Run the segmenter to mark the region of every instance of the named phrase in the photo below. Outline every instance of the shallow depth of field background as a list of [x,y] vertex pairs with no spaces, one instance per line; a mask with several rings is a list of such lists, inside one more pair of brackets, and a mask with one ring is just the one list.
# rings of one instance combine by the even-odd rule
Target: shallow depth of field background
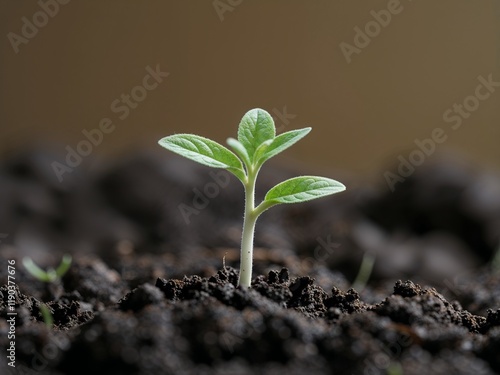
[[[286,157],[322,167],[333,167],[384,183],[383,172],[396,163],[398,155],[405,157],[415,148],[414,140],[428,138],[436,127],[444,128],[448,139],[438,147],[439,151],[452,150],[490,168],[497,168],[500,160],[500,87],[454,131],[443,119],[444,112],[474,93],[480,76],[492,75],[494,81],[500,81],[500,2],[491,0],[401,1],[398,14],[348,63],[340,48],[342,42],[354,45],[355,27],[363,29],[373,18],[372,13],[388,8],[388,1],[227,1],[108,1],[98,2],[71,1],[59,7],[58,11],[16,54],[7,36],[11,32],[22,36],[23,16],[30,20],[42,8],[34,1],[2,1],[0,5],[0,157],[19,149],[37,144],[48,145],[63,156],[66,146],[75,147],[84,137],[81,131],[96,128],[103,117],[112,119],[116,127],[93,152],[93,158],[117,157],[139,148],[159,149],[156,143],[159,138],[176,132],[193,132],[223,142],[227,136],[234,136],[239,119],[249,108],[262,107],[272,113],[282,131],[307,126],[313,126],[312,134],[289,151]],[[113,102],[142,82],[147,66],[158,65],[170,75],[121,121],[110,107]],[[283,123],[275,113],[285,110],[295,118]]]

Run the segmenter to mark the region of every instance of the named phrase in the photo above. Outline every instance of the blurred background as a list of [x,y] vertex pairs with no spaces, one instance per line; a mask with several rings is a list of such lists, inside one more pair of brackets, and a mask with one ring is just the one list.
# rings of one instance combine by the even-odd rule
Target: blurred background
[[[135,148],[156,148],[158,138],[177,132],[194,132],[223,142],[227,136],[234,135],[241,116],[250,108],[261,107],[272,113],[281,131],[308,126],[314,127],[311,135],[288,152],[287,156],[315,165],[339,168],[363,176],[383,180],[382,171],[400,155],[415,148],[414,140],[428,138],[436,127],[444,128],[449,138],[438,149],[453,149],[482,164],[497,168],[500,158],[500,126],[499,93],[493,93],[490,100],[483,100],[456,132],[443,118],[444,112],[475,93],[479,75],[500,82],[500,2],[495,0],[395,1],[260,1],[220,0],[195,2],[179,1],[86,1],[39,1],[2,1],[0,16],[1,45],[0,78],[0,142],[2,154],[37,143],[48,142],[65,156],[65,146],[75,147],[84,138],[82,131],[97,128],[103,118],[110,118],[117,127],[93,151],[93,156],[120,156]],[[170,74],[143,98],[141,89],[137,89],[129,113],[123,118],[121,94],[129,95],[147,74],[147,65]],[[374,37],[357,36],[356,27]],[[38,14],[44,7],[46,3],[48,17]],[[383,14],[391,10],[389,21]],[[113,112],[111,105],[118,101]]]
[[[191,204],[195,188],[203,190],[211,180],[208,170],[178,160],[156,144],[161,137],[187,131],[223,142],[233,135],[244,112],[258,106],[272,114],[280,132],[312,125],[313,133],[277,159],[283,168],[268,167],[262,176],[261,190],[299,171],[320,171],[347,184],[349,190],[339,198],[296,208],[282,207],[263,219],[256,240],[257,247],[283,251],[273,261],[263,257],[258,273],[275,264],[293,267],[294,261],[283,261],[284,248],[332,268],[343,267],[348,278],[353,280],[364,252],[370,251],[385,260],[377,263],[375,276],[390,278],[417,275],[434,284],[492,259],[500,240],[500,181],[497,174],[500,160],[500,0],[386,1],[249,1],[241,0],[181,1],[123,0],[91,2],[61,0],[5,1],[0,2],[0,204],[0,239],[24,253],[102,250],[106,257],[130,254],[135,249],[158,254],[179,251],[188,261],[174,272],[192,272],[191,255],[184,249],[202,246],[219,250],[210,266],[218,267],[227,248],[237,249],[241,232],[242,188],[235,182],[212,201],[205,213],[185,219],[179,211],[179,204]],[[325,242],[338,249],[326,259],[312,258],[313,250]],[[143,275],[143,281],[172,270]],[[238,267],[237,251],[227,261]],[[309,273],[308,267],[292,269],[297,274]],[[146,150],[149,156],[135,157]],[[123,270],[123,262],[113,267]]]
[[[468,373],[490,373],[484,358],[498,372],[500,295],[500,0],[272,0],[31,0],[0,0],[0,332],[12,333],[12,323],[4,321],[7,303],[11,307],[11,262],[15,260],[17,350],[18,362],[43,373],[114,373],[153,373],[158,363],[174,370],[192,362],[198,370],[170,373],[208,373],[212,364],[228,375],[248,362],[260,369],[242,373],[276,374],[284,363],[296,374],[304,367],[310,373],[337,358],[331,367],[342,373],[361,373],[361,367],[379,373]],[[160,281],[157,285],[174,304],[163,305],[161,292],[153,286],[158,278],[182,280],[184,276],[210,277],[227,266],[239,270],[244,200],[243,187],[233,176],[175,156],[157,145],[158,139],[176,133],[195,133],[221,142],[236,135],[238,124],[245,112],[258,106],[273,115],[278,132],[312,126],[310,135],[265,165],[257,182],[257,201],[275,184],[300,174],[316,174],[336,179],[348,186],[345,192],[298,205],[280,205],[264,213],[256,225],[253,275],[262,287],[286,267],[291,277],[290,294],[280,283],[256,290],[266,296],[263,300],[231,290],[230,285],[210,286],[193,278],[188,283]],[[65,254],[73,257],[67,273],[53,283],[39,282],[22,260],[27,256],[43,269],[57,268]],[[454,304],[441,303],[430,293],[403,301],[418,289],[396,281],[407,280],[434,288]],[[295,309],[318,322],[317,327],[286,314],[271,299],[284,306]],[[363,317],[356,291],[364,303],[388,302]],[[1,334],[0,346],[13,346],[10,336]],[[232,316],[213,296],[236,309]],[[52,311],[56,329],[44,327],[50,315]],[[322,316],[336,326],[326,331]],[[396,285],[399,296],[387,302]],[[317,285],[332,297],[325,300]],[[43,313],[41,300],[51,309]],[[344,320],[347,311],[357,316]]]

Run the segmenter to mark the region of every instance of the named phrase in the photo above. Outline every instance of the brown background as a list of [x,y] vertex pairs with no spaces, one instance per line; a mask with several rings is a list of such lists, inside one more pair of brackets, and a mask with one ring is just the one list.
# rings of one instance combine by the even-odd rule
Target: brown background
[[[497,168],[500,160],[500,88],[455,132],[442,119],[444,111],[474,92],[479,74],[500,81],[500,0],[400,1],[403,9],[348,65],[339,47],[340,42],[353,43],[355,26],[364,27],[372,18],[369,11],[387,9],[387,1],[243,1],[219,17],[212,1],[73,1],[61,6],[57,15],[15,53],[7,37],[9,31],[20,35],[24,16],[31,20],[40,7],[35,1],[1,1],[0,16],[0,127],[0,144],[3,153],[41,141],[49,141],[54,148],[63,152],[66,145],[74,146],[83,139],[82,130],[96,128],[103,117],[112,118],[117,127],[95,150],[95,155],[122,155],[131,149],[143,147],[158,149],[157,139],[175,132],[194,132],[223,142],[227,136],[234,136],[239,119],[249,108],[284,109],[296,116],[283,130],[313,125],[312,134],[287,153],[294,158],[323,166],[329,166],[380,179],[385,168],[396,162],[397,154],[407,155],[414,148],[413,139],[429,137],[435,127],[445,128],[449,138],[439,149],[454,149],[478,162]],[[171,75],[122,121],[110,109],[110,104],[142,81],[146,66],[158,64]]]

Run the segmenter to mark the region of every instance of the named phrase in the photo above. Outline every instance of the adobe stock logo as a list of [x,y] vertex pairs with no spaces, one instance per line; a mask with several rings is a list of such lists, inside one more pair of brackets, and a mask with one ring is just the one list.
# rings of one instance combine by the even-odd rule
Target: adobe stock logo
[[319,263],[327,264],[326,263],[329,257],[333,256],[338,250],[341,246],[341,243],[333,240],[332,236],[330,234],[325,237],[327,238],[317,237],[316,240],[318,244],[314,249],[313,253],[313,257],[308,257],[301,259],[298,268],[300,274],[307,274],[313,267]]
[[208,172],[213,181],[207,182],[201,190],[197,188],[192,189],[193,195],[192,204],[188,205],[184,203],[179,204],[178,208],[186,224],[191,224],[191,215],[199,215],[201,211],[208,207],[211,201],[217,197],[220,194],[221,190],[227,187],[230,181],[230,173],[224,170]]
[[[62,182],[65,174],[70,173],[81,164],[85,157],[89,156],[95,148],[101,145],[106,135],[112,133],[117,127],[117,120],[113,121],[111,118],[105,117],[99,121],[97,128],[89,130],[85,129],[81,132],[84,138],[77,143],[75,147],[68,145],[65,148],[67,152],[64,162],[56,161],[51,162],[51,166],[59,182]],[[135,110],[147,98],[149,93],[159,87],[159,86],[170,73],[161,70],[159,63],[154,69],[149,65],[145,67],[146,74],[142,79],[139,84],[135,86],[126,93],[122,93],[120,97],[112,101],[110,105],[110,111],[117,115],[118,120],[122,121],[128,118],[132,110]]]
[[380,35],[383,29],[387,28],[393,20],[393,17],[401,13],[404,9],[404,7],[400,0],[389,0],[387,4],[386,9],[382,9],[378,11],[371,9],[370,14],[372,19],[365,23],[364,27],[355,26],[354,29],[353,45],[346,42],[342,42],[338,45],[341,51],[348,64],[352,63],[352,55],[355,54],[359,55],[363,50],[369,46],[373,39]]
[[238,6],[244,1],[242,0],[214,0],[212,4],[221,22],[224,21],[225,15],[224,17],[224,13],[228,12],[232,13],[236,8]]
[[437,127],[433,129],[428,138],[414,140],[415,148],[410,152],[406,158],[402,155],[397,156],[398,164],[397,171],[393,172],[389,171],[384,172],[384,177],[391,191],[394,192],[397,183],[403,182],[413,174],[419,166],[423,164],[427,158],[433,155],[440,145],[447,141],[451,132],[459,130],[465,122],[472,114],[480,109],[481,103],[491,98],[500,87],[500,81],[495,81],[491,73],[485,77],[480,74],[476,79],[478,83],[473,92],[458,102],[453,103],[451,107],[445,110],[442,117],[445,123],[450,124],[448,128],[442,127]]
[[26,44],[37,35],[40,29],[46,26],[49,22],[50,18],[54,18],[59,13],[60,5],[67,5],[71,0],[39,0],[37,3],[40,9],[31,16],[30,19],[26,17],[22,17],[21,35],[11,32],[6,35],[15,53],[18,54],[20,50],[20,45]]

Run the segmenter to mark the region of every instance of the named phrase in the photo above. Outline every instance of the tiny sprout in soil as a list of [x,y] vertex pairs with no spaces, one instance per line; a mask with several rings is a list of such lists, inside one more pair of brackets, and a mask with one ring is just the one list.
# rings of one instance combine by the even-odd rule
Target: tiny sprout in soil
[[303,202],[340,192],[345,190],[345,186],[339,182],[328,178],[313,176],[301,176],[289,179],[280,183],[268,191],[264,199],[259,205],[255,206],[255,188],[257,176],[262,165],[268,160],[291,146],[311,132],[311,128],[305,128],[286,132],[276,136],[276,130],[273,119],[267,111],[257,108],[249,111],[244,115],[239,125],[237,139],[227,138],[227,144],[233,149],[234,153],[227,148],[212,140],[194,134],[175,134],[162,139],[158,142],[162,147],[187,158],[207,166],[225,169],[232,173],[242,182],[245,192],[245,208],[241,247],[241,261],[238,285],[244,288],[250,287],[251,282],[254,232],[257,218],[265,211],[275,205],[284,203],[288,204]]
[[72,262],[72,257],[66,253],[63,257],[59,266],[55,269],[50,268],[46,271],[45,271],[35,264],[31,258],[27,257],[23,258],[23,264],[26,270],[34,277],[39,280],[43,282],[50,283],[55,281],[59,279],[68,271],[70,267]]

